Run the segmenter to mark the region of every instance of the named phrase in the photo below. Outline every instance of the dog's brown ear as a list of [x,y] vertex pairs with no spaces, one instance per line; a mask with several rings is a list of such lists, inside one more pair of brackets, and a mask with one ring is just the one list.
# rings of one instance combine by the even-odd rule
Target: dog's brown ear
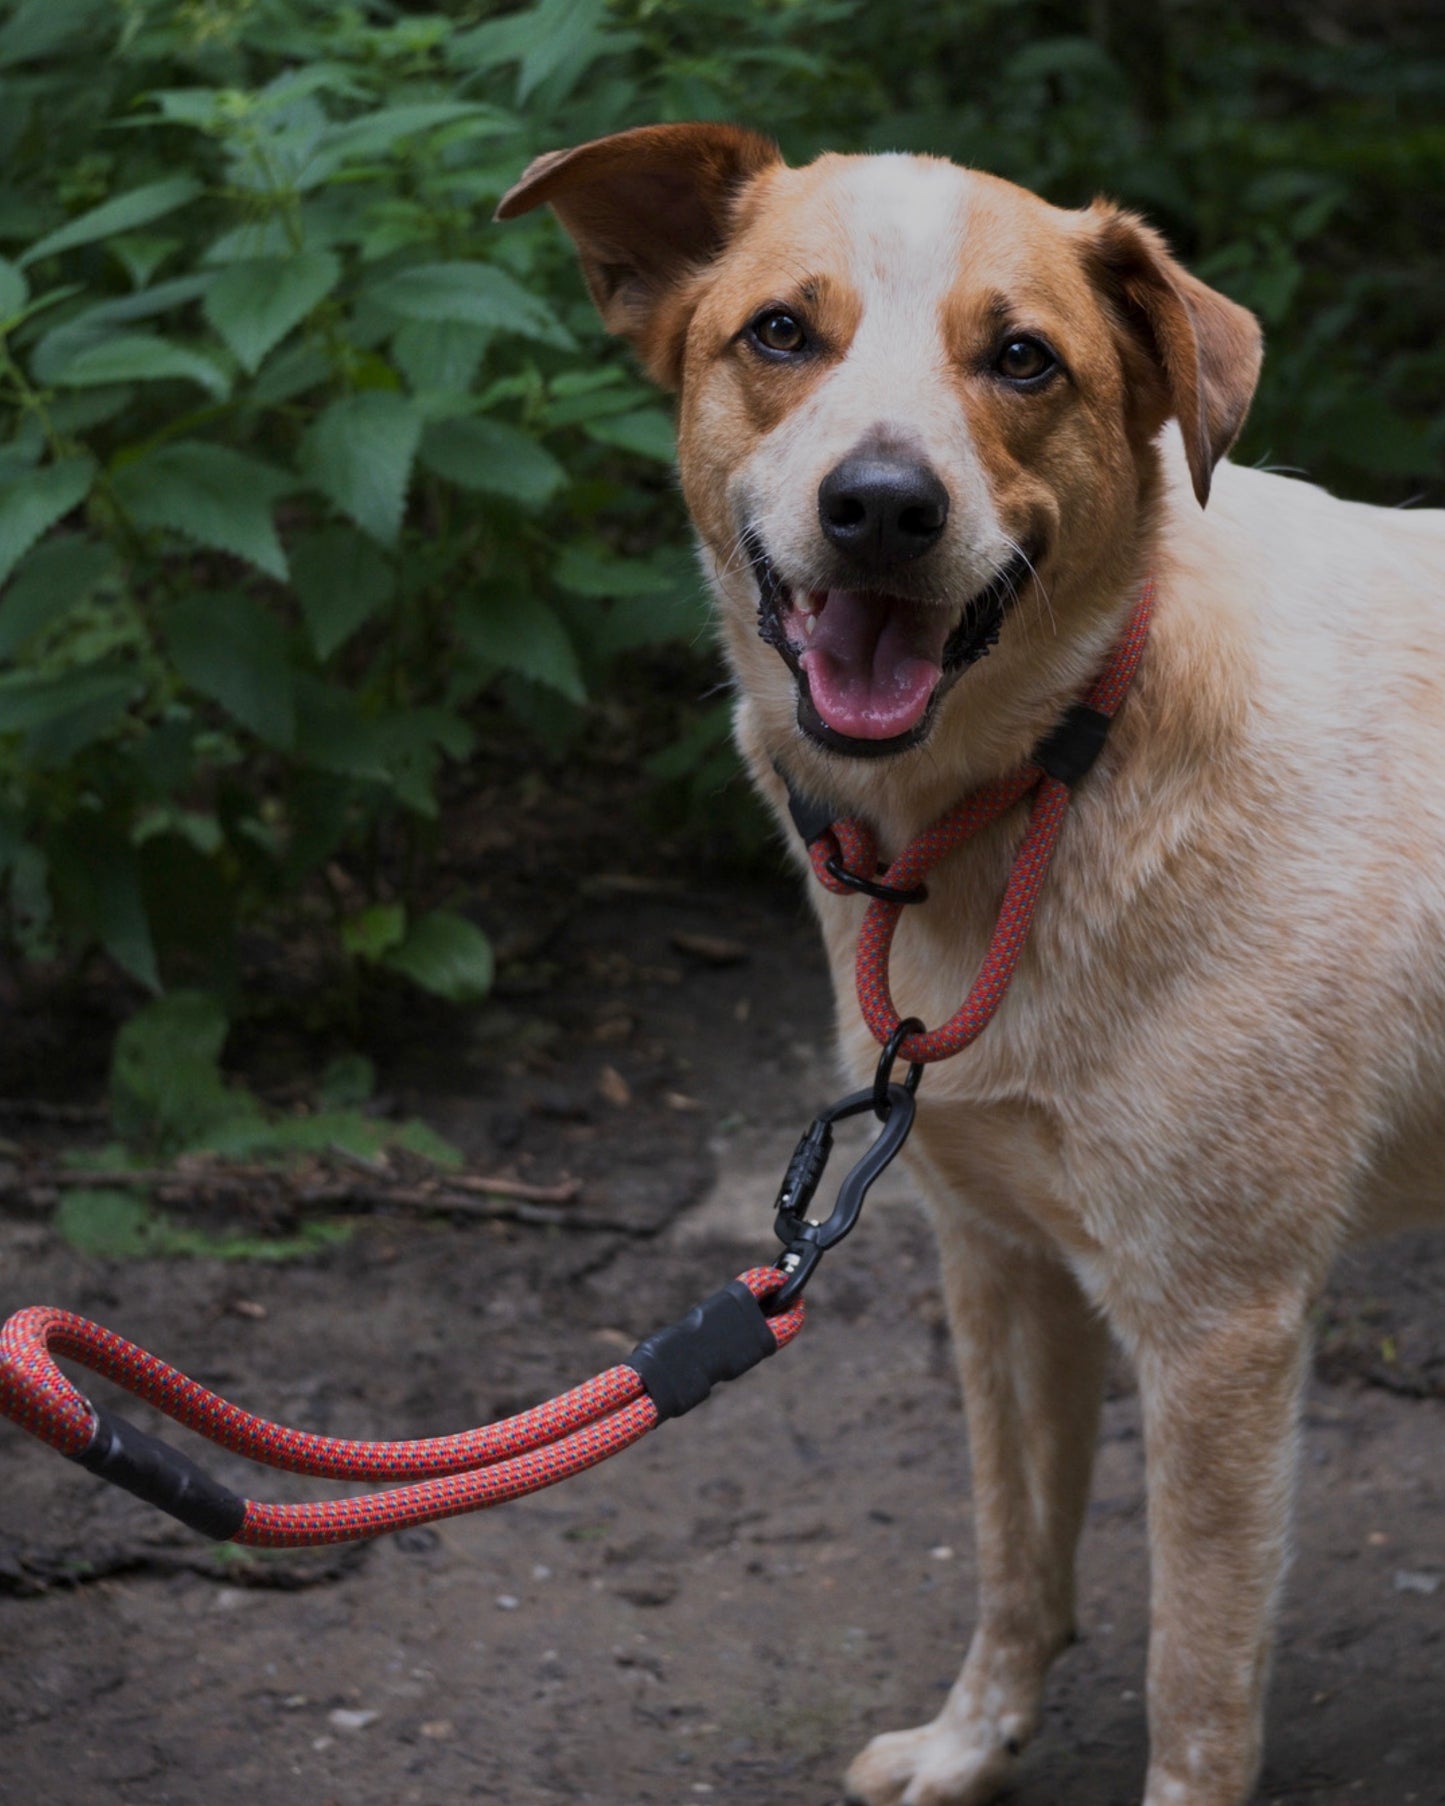
[[1126,333],[1147,352],[1156,385],[1154,431],[1172,414],[1180,425],[1194,490],[1201,506],[1207,502],[1213,470],[1238,437],[1254,393],[1262,359],[1262,334],[1254,315],[1188,273],[1170,254],[1161,236],[1134,216],[1105,203],[1096,203],[1089,213],[1091,253]]
[[666,386],[675,386],[679,373],[681,333],[663,305],[692,271],[705,264],[727,240],[733,197],[753,176],[782,159],[773,141],[741,128],[720,124],[679,124],[638,128],[537,158],[499,204],[495,217],[506,220],[549,202],[575,242],[592,297],[608,329],[631,340],[652,375]]

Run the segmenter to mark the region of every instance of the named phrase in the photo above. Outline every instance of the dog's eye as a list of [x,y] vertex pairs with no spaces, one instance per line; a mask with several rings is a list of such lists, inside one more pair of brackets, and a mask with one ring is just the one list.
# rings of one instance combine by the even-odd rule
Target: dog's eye
[[784,355],[798,353],[807,346],[807,335],[801,323],[790,313],[782,309],[769,309],[750,322],[749,332],[758,345],[768,352]]
[[1007,342],[997,356],[994,367],[1002,376],[1016,383],[1026,384],[1037,382],[1057,368],[1057,360],[1047,346],[1037,339],[1020,337]]

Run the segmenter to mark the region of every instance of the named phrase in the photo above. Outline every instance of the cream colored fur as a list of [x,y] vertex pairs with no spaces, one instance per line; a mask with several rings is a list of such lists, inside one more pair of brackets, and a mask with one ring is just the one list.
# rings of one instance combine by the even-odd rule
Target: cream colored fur
[[[1148,1806],[1243,1806],[1257,1774],[1272,1620],[1284,1568],[1308,1316],[1336,1252],[1349,1237],[1440,1218],[1445,1161],[1445,517],[1342,503],[1299,481],[1219,463],[1253,388],[1254,338],[1247,317],[1185,276],[1148,231],[1105,208],[1067,215],[1007,185],[927,159],[832,159],[786,171],[760,139],[674,126],[541,161],[503,211],[551,200],[578,241],[600,305],[660,376],[681,385],[681,465],[738,683],[737,736],[761,789],[784,821],[780,762],[801,788],[870,819],[890,853],[968,789],[1015,766],[1098,668],[1149,571],[1158,599],[1145,660],[1099,764],[1079,786],[1012,990],[980,1042],[926,1074],[910,1160],[937,1227],[972,1441],[980,1584],[977,1627],[958,1685],[931,1724],[874,1739],[848,1770],[848,1797],[869,1806],[975,1806],[1005,1782],[1037,1724],[1046,1669],[1074,1632],[1073,1555],[1087,1490],[1109,1334],[1137,1367],[1147,1436],[1151,1586]],[[789,582],[829,581],[815,522],[818,480],[862,436],[880,431],[920,449],[947,478],[954,509],[934,566],[941,601],[969,595],[1030,529],[1048,546],[992,653],[948,692],[926,744],[880,761],[839,756],[798,733],[792,674],[755,633],[757,590],[738,537],[757,525]],[[1021,808],[943,864],[899,931],[891,975],[899,1007],[936,1027],[953,1013],[980,960],[1024,820]],[[1026,418],[969,361],[984,300],[1002,292],[1067,349],[1073,391]],[[776,374],[739,362],[730,335],[758,308],[807,293],[827,316],[831,360],[778,396]],[[861,1081],[878,1055],[853,998],[853,952],[864,905],[809,884],[833,971],[842,1058]],[[678,253],[657,252],[655,219],[677,214]]]

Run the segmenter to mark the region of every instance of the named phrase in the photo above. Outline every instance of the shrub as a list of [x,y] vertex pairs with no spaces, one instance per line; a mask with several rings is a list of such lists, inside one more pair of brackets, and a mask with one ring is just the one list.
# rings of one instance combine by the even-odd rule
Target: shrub
[[[548,0],[520,10],[459,5],[430,15],[371,0],[21,0],[0,26],[0,610],[0,934],[34,959],[99,945],[142,986],[236,988],[238,927],[330,895],[336,952],[466,1000],[490,982],[486,937],[463,915],[328,885],[335,858],[399,836],[422,848],[437,819],[439,774],[473,749],[473,704],[499,695],[522,731],[556,741],[637,647],[698,634],[703,615],[669,475],[669,416],[601,337],[559,233],[544,219],[492,231],[491,206],[534,152],[651,118],[736,117],[775,131],[795,158],[823,146],[927,148],[997,169],[1070,204],[1103,188],[1155,215],[1200,272],[1263,313],[1274,345],[1244,456],[1287,454],[1323,478],[1395,500],[1440,478],[1445,363],[1423,302],[1439,286],[1440,63],[1421,52],[1405,67],[1376,29],[1236,6],[918,0],[907,20],[853,0]],[[725,769],[718,718],[696,711],[658,769],[675,782]]]

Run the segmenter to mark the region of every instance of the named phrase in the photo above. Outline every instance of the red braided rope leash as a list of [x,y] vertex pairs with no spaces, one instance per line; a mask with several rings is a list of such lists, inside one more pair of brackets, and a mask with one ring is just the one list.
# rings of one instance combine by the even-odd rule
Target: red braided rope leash
[[[878,888],[905,893],[917,890],[925,876],[946,856],[1033,792],[1034,798],[1026,831],[1013,863],[996,925],[977,976],[964,1000],[949,1021],[935,1030],[915,1032],[904,1039],[895,1052],[907,1064],[920,1065],[951,1057],[978,1037],[1001,1005],[1025,943],[1037,900],[1070,802],[1071,785],[1031,760],[1016,772],[970,794],[911,842],[878,879]],[[886,1048],[902,1024],[891,993],[888,968],[893,939],[907,900],[875,896],[864,917],[856,955],[856,982],[861,1012],[873,1036]],[[1124,634],[1082,707],[1108,724],[1123,703],[1143,653],[1155,601],[1153,579],[1145,581]],[[877,865],[875,836],[865,822],[845,817],[809,843],[809,854],[816,878],[833,893],[847,896],[855,887],[837,873],[839,864],[850,874],[872,875]]]
[[[555,1399],[495,1424],[432,1439],[380,1443],[325,1437],[287,1427],[245,1412],[124,1338],[72,1312],[32,1306],[15,1313],[0,1329],[0,1413],[66,1455],[84,1461],[97,1436],[100,1414],[56,1366],[55,1353],[76,1361],[219,1446],[275,1468],[336,1480],[412,1481],[389,1491],[318,1503],[278,1504],[235,1499],[244,1516],[218,1539],[271,1548],[311,1546],[359,1539],[496,1505],[562,1481],[635,1443],[662,1418],[637,1369],[620,1363]],[[740,1275],[738,1283],[760,1304],[785,1284],[788,1275],[776,1268],[757,1268]],[[790,1343],[804,1323],[800,1299],[765,1320],[777,1349]]]

